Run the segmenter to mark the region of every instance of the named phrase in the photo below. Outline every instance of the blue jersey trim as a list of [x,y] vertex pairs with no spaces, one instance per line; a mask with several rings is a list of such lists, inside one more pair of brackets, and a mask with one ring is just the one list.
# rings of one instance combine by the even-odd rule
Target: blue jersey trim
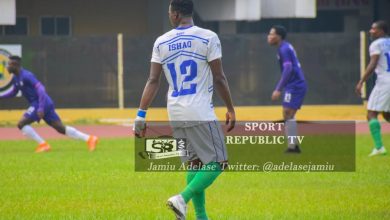
[[178,27],[174,29],[178,30],[183,30],[193,27],[193,25],[191,25],[189,26]]
[[208,92],[213,92],[213,86],[211,86],[208,88]]
[[181,38],[177,39],[171,42],[168,43],[171,44],[178,41],[183,40],[196,40],[193,38]]
[[203,43],[207,44],[210,41],[204,38],[199,37],[194,35],[179,35],[181,36],[177,36],[171,39],[160,43],[157,47],[158,47],[163,44],[170,43],[172,41],[178,39],[176,38],[187,37],[191,37],[202,40]]
[[215,145],[214,141],[213,134],[210,124],[210,122],[208,122],[210,133],[210,134],[214,148],[216,157],[216,161],[218,161],[218,155]]
[[177,51],[179,52],[175,53],[172,55],[162,60],[162,62],[163,62],[175,56],[176,55],[178,55],[180,53],[186,53],[195,55],[205,59],[207,58],[206,56],[196,53],[183,50],[180,50],[182,51]]
[[226,160],[225,151],[223,149],[223,145],[224,143],[220,135],[219,128],[216,121],[214,119],[214,123],[219,137],[219,140],[221,144],[220,146],[222,147],[221,151],[223,152],[223,156],[224,160]]
[[181,56],[185,56],[195,58],[201,60],[207,61],[207,59],[199,57],[198,55],[194,54],[186,54],[181,53],[177,55],[176,56],[169,60],[162,64],[164,64],[170,62]]
[[[179,54],[179,55],[166,62],[167,63],[172,61],[181,56],[185,56],[198,59],[201,60],[206,61],[206,59],[200,58],[193,55],[181,54]],[[164,62],[163,64],[165,64]]]

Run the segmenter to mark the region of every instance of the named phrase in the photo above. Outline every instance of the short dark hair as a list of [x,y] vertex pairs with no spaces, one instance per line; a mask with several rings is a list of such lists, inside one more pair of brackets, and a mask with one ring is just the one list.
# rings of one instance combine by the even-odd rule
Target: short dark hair
[[377,26],[379,29],[384,30],[382,31],[386,34],[388,34],[388,25],[386,21],[382,20],[377,20],[379,21],[374,22]]
[[16,61],[17,61],[20,65],[22,60],[21,57],[14,55],[8,57],[10,58],[8,59]]
[[287,35],[287,31],[285,27],[281,25],[274,25],[272,28],[275,30],[276,34],[280,36],[283,40],[285,39]]
[[193,8],[194,8],[192,0],[171,0],[170,4],[172,12],[173,11],[175,11],[179,13],[184,16],[192,16],[193,14]]

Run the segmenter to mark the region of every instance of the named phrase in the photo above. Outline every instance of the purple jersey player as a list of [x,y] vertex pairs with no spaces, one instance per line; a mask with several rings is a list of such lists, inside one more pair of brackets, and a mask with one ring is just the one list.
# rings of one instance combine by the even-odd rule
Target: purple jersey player
[[17,56],[10,56],[8,64],[8,72],[14,74],[12,81],[12,88],[6,93],[0,96],[0,98],[12,98],[20,91],[28,102],[30,106],[24,114],[22,118],[18,123],[18,128],[28,137],[36,141],[39,145],[36,150],[36,152],[44,152],[50,150],[50,145],[40,137],[30,125],[32,122],[38,122],[42,119],[49,125],[60,133],[75,139],[80,139],[87,142],[89,150],[92,151],[95,149],[98,139],[96,136],[89,135],[85,134],[70,126],[64,126],[54,107],[54,104],[52,100],[45,91],[45,87],[37,79],[34,74],[27,70],[22,68],[21,63],[21,58]]
[[[283,90],[283,116],[285,123],[286,136],[297,136],[297,125],[295,119],[295,115],[297,111],[302,105],[306,91],[306,82],[300,64],[293,46],[285,40],[287,33],[286,29],[282,26],[277,25],[272,27],[268,36],[268,43],[273,46],[278,46],[278,59],[281,67],[282,75],[274,91],[273,91],[271,99],[274,101],[278,100]],[[296,141],[292,141],[288,146],[286,153],[300,153],[300,149]]]

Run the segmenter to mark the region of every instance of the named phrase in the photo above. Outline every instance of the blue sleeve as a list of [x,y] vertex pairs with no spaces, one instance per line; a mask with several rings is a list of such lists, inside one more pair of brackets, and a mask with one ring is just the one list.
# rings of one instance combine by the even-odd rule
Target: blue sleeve
[[13,77],[12,82],[12,84],[10,88],[3,92],[0,92],[0,98],[11,98],[16,96],[19,90],[18,89],[15,85],[15,77]]
[[282,63],[283,69],[281,78],[279,81],[275,89],[275,90],[280,91],[284,88],[291,77],[293,72],[292,64],[293,64],[290,51],[287,49],[282,49],[279,54]]
[[39,83],[39,82],[33,74],[29,73],[24,79],[25,80],[23,80],[26,85],[26,83],[28,84],[34,87],[35,87],[36,84]]

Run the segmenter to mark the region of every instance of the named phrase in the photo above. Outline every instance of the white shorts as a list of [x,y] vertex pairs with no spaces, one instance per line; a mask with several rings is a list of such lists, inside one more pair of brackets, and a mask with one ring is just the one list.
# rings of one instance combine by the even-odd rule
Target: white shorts
[[382,112],[390,112],[390,84],[386,83],[381,83],[376,85],[372,91],[368,100],[368,102],[367,109],[371,111]]

